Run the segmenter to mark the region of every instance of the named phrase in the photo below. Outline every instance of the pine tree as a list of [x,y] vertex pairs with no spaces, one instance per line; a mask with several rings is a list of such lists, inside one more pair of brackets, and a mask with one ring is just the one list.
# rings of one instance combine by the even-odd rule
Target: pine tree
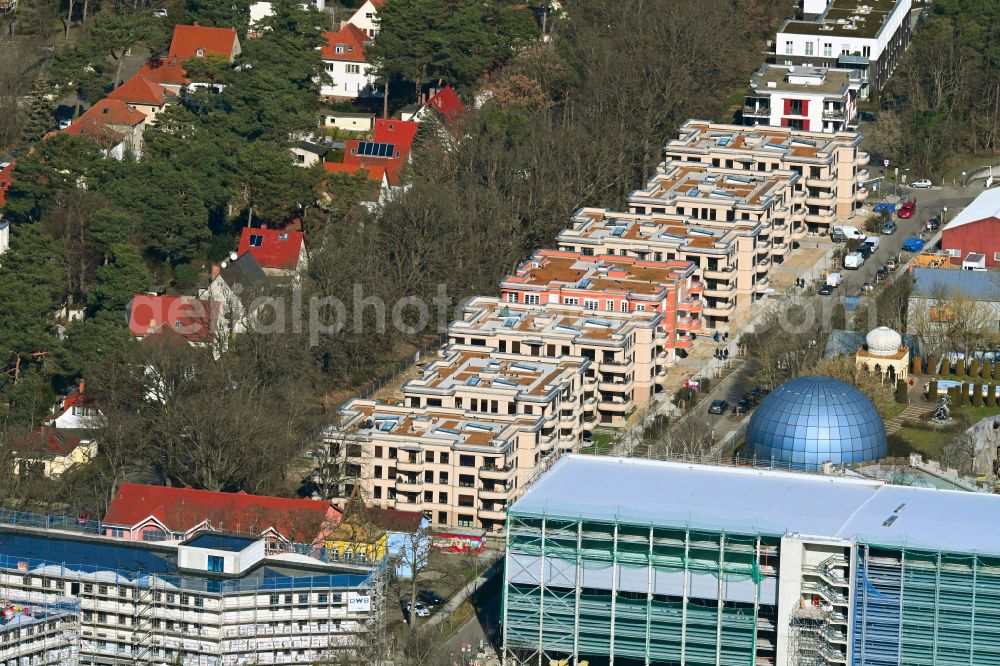
[[40,73],[35,79],[27,101],[22,129],[21,139],[24,144],[31,145],[38,141],[53,128],[54,118],[54,104],[45,75]]

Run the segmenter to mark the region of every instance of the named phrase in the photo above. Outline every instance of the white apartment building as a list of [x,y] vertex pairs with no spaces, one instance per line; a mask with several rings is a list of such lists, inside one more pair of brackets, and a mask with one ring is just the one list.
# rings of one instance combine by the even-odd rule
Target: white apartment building
[[[265,554],[264,539],[204,531],[185,541],[151,543],[19,527],[0,527],[0,596],[9,604],[28,611],[36,622],[25,624],[15,639],[10,621],[0,628],[0,655],[31,659],[17,664],[49,663],[50,657],[76,656],[60,663],[102,665],[162,663],[211,666],[276,663],[309,666],[369,639],[382,623],[384,571],[340,565],[334,567],[306,554]],[[31,643],[41,636],[52,645],[40,655]]]
[[773,59],[776,64],[812,67],[847,68],[857,70],[860,78],[860,96],[867,99],[870,90],[882,89],[911,40],[911,17],[912,0],[804,0],[803,19],[786,20],[777,32]]
[[785,126],[794,129],[830,133],[856,129],[858,124],[858,98],[861,86],[860,74],[856,70],[846,69],[764,64],[752,77],[742,116],[745,125],[760,125]]

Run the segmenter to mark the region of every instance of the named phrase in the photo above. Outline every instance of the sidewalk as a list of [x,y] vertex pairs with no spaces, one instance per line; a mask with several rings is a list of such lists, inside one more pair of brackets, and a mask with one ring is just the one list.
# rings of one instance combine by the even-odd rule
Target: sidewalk
[[481,586],[503,570],[503,557],[501,557],[482,573],[479,577],[468,583],[429,618],[418,626],[430,627],[437,626],[447,618]]

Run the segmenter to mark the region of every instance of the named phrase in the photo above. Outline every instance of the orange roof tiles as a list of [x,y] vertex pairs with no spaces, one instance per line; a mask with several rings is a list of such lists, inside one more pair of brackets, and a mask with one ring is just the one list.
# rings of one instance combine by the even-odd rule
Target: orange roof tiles
[[146,62],[137,74],[151,81],[163,85],[169,85],[182,86],[187,84],[191,81],[187,77],[185,71],[176,58],[170,58],[166,60],[162,60],[157,57]]
[[148,79],[139,73],[110,93],[106,98],[120,100],[132,105],[161,106],[176,99],[176,94],[157,83]]
[[323,33],[328,43],[321,48],[321,59],[328,60],[359,62],[365,62],[365,46],[372,39],[360,29],[352,24],[347,24],[337,32]]
[[238,42],[237,32],[232,28],[219,28],[194,25],[176,25],[168,53],[170,57],[175,58],[180,64],[191,58],[212,55],[224,57],[232,61]]

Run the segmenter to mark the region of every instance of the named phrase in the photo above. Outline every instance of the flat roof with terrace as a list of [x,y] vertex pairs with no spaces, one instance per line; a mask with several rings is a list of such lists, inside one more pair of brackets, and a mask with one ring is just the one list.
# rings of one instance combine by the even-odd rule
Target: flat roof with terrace
[[554,287],[596,293],[646,297],[656,299],[663,298],[669,289],[677,286],[693,274],[695,267],[690,262],[682,261],[654,262],[625,257],[605,256],[588,257],[578,253],[554,250],[540,250],[530,259],[522,263],[514,275],[503,278],[500,289],[508,291],[522,289],[526,287],[546,290]]
[[752,127],[718,123],[702,120],[688,120],[679,128],[678,138],[668,140],[664,146],[669,160],[673,154],[696,153],[704,154],[753,152],[793,162],[812,161],[833,161],[835,149],[860,145],[862,136],[855,132],[820,133],[773,126],[756,126]]
[[699,221],[683,215],[629,213],[593,208],[581,208],[572,217],[573,226],[560,232],[556,240],[562,246],[570,245],[591,246],[602,248],[609,243],[633,244],[648,247],[650,251],[663,250],[709,254],[729,255],[734,251],[732,244],[738,234],[752,232],[756,228],[737,230],[724,230],[697,225]]
[[822,95],[829,97],[844,98],[851,89],[858,90],[862,82],[858,70],[814,67],[779,65],[766,63],[751,76],[750,89],[755,95],[769,95],[773,93],[796,93]]
[[622,344],[636,326],[643,325],[643,317],[647,320],[644,325],[655,326],[664,318],[662,314],[650,311],[635,313],[623,313],[606,311],[583,313],[557,304],[533,305],[505,303],[495,297],[478,297],[466,305],[466,318],[453,323],[449,329],[450,336],[473,336],[477,334],[489,336],[499,333],[516,333],[537,337],[540,342],[564,338],[571,339],[577,344],[598,346]]
[[832,0],[826,11],[817,20],[787,20],[777,32],[785,33],[826,36],[849,37],[868,39],[877,37],[896,10],[906,11],[910,4],[909,0]]
[[645,188],[630,192],[629,199],[649,198],[677,202],[704,202],[714,205],[731,206],[735,208],[760,209],[769,207],[773,202],[781,200],[783,190],[796,182],[800,176],[792,171],[749,172],[739,168],[717,168],[706,164],[671,160],[660,165],[647,181]]
[[497,353],[495,349],[464,345],[451,345],[444,350],[445,357],[426,366],[422,377],[405,383],[403,387],[404,395],[409,396],[415,393],[453,394],[459,391],[503,393],[520,400],[548,401],[557,396],[565,385],[575,374],[581,374],[590,366],[590,361],[581,357],[569,356],[546,358]]
[[422,444],[448,446],[459,449],[483,449],[502,454],[512,445],[518,432],[540,430],[546,418],[540,415],[491,415],[473,414],[459,408],[424,407],[418,408],[401,405],[389,405],[370,400],[353,399],[341,408],[342,424],[339,431],[349,431],[353,434],[381,440],[392,439],[415,440]]

